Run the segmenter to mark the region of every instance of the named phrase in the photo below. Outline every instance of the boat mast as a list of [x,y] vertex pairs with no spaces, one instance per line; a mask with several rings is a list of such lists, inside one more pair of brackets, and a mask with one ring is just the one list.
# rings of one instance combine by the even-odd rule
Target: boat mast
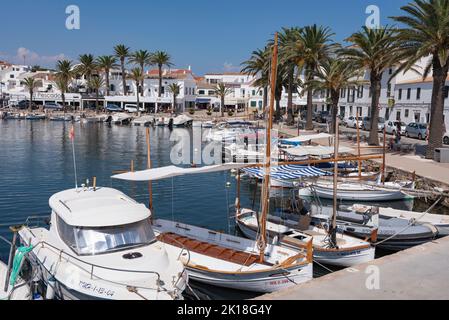
[[266,148],[265,171],[264,182],[262,192],[262,211],[260,225],[260,237],[258,242],[260,253],[260,262],[264,261],[265,250],[267,245],[266,228],[266,222],[269,209],[269,192],[270,182],[271,160],[271,137],[272,123],[274,112],[274,108],[276,88],[277,73],[278,55],[278,34],[276,31],[274,39],[273,53],[271,63],[271,73],[270,88],[271,86],[270,101],[266,133]]
[[333,187],[333,208],[332,225],[329,231],[331,239],[332,246],[336,247],[337,245],[336,233],[337,229],[337,196],[338,174],[338,166],[339,144],[339,120],[337,116],[335,124],[336,131],[335,129],[334,146],[334,164]]
[[[146,133],[147,153],[147,169],[151,169],[151,154],[150,135],[150,129],[148,126],[146,129]],[[150,180],[149,182],[148,188],[149,192],[149,207],[150,211],[153,211],[153,200],[152,187],[152,183]]]

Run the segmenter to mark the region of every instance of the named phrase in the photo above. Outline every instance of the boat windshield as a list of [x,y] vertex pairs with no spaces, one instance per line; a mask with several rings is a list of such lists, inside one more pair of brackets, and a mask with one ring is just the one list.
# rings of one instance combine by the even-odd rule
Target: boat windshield
[[79,255],[98,255],[118,251],[127,250],[133,247],[141,246],[150,244],[156,239],[149,220],[144,220],[136,223],[118,226],[93,228],[83,227],[75,227],[65,224],[62,219],[59,219],[58,227],[60,235],[64,241],[69,246]]

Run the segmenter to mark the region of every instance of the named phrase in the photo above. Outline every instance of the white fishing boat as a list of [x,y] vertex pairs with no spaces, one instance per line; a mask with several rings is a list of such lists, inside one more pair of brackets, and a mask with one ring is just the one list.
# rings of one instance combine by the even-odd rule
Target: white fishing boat
[[[276,239],[279,244],[286,247],[294,248],[300,245],[305,245],[313,238],[313,256],[315,261],[324,264],[345,267],[349,267],[374,260],[375,254],[375,248],[368,242],[341,233],[337,233],[337,242],[336,246],[330,245],[330,240],[328,232],[325,229],[309,225],[302,225],[297,221],[287,220],[280,217],[269,215],[267,223],[267,231],[269,239]],[[257,239],[259,230],[258,225],[258,216],[256,212],[248,209],[243,209],[236,213],[236,221],[237,225],[244,235],[251,239]],[[307,220],[308,216],[303,219]]]
[[70,115],[63,115],[61,116],[53,116],[49,118],[50,121],[61,122],[68,122],[73,120],[73,117]]
[[182,114],[180,115],[179,115],[173,119],[173,126],[176,127],[182,127],[191,125],[193,121],[194,120],[186,115]]
[[161,117],[156,120],[156,126],[169,126],[171,119],[170,117]]
[[137,118],[132,121],[132,124],[135,126],[147,126],[151,125],[154,121],[154,117],[152,116],[142,116],[138,118]]
[[44,120],[46,119],[46,115],[38,114],[27,114],[25,117],[26,120]]
[[129,124],[133,118],[129,113],[114,113],[112,116],[112,121],[114,124],[123,125]]
[[179,256],[171,255],[154,234],[150,221],[151,213],[143,204],[139,204],[119,191],[108,188],[85,187],[63,191],[52,196],[49,201],[52,212],[49,228],[24,226],[19,232],[21,242],[26,246],[33,246],[33,250],[28,255],[37,269],[39,277],[46,287],[46,299],[69,299],[144,300],[165,300],[180,299],[187,282],[187,275]]
[[[31,300],[31,293],[30,288],[24,280],[19,277],[15,283],[11,285],[9,276],[7,279],[8,273],[8,269],[7,265],[0,261],[0,300]],[[5,292],[5,286],[6,282],[8,283],[7,288]]]
[[[378,183],[370,183],[366,181],[357,181],[351,182],[347,181],[345,182],[338,182],[337,187],[337,200],[356,201],[387,201],[408,199],[412,199],[413,197],[405,193],[402,189],[414,189],[414,182],[408,181]],[[319,180],[308,185],[310,186],[299,190],[299,195],[305,197],[311,197],[315,196],[326,199],[333,199],[333,191],[334,189],[332,181]]]
[[[163,220],[155,220],[153,226],[159,240],[166,243],[168,250],[178,253],[184,248],[190,250],[190,259],[184,261],[189,273],[190,278],[201,282],[229,288],[259,292],[271,292],[310,280],[313,275],[311,242],[309,247],[285,248],[275,245],[268,245],[261,260],[258,242],[180,223]],[[186,175],[211,173],[240,168],[245,164],[226,164],[195,168],[181,168],[172,166],[114,175],[112,178],[129,181],[153,181]]]

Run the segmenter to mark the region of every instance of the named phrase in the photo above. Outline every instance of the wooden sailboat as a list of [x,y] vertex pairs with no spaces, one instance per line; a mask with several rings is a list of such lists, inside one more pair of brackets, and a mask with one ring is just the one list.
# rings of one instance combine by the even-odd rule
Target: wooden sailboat
[[[313,276],[312,249],[311,242],[292,248],[269,244],[265,238],[255,241],[177,222],[157,219],[153,221],[153,228],[159,241],[163,242],[169,254],[180,256],[188,270],[189,278],[201,282],[218,286],[256,292],[272,292],[311,280]],[[113,177],[119,179],[131,181],[151,181],[184,175],[209,173],[244,168],[245,164],[227,164],[195,168],[180,168],[172,166],[163,168],[151,169],[144,171],[121,174]],[[277,65],[277,35],[276,35],[274,55],[273,54],[274,69]],[[274,97],[271,104],[273,110]],[[271,165],[268,161],[267,168]],[[265,183],[269,183],[269,177]]]
[[[305,241],[312,237],[314,259],[318,262],[331,265],[348,267],[373,260],[375,255],[375,250],[369,242],[337,232],[337,226],[335,218],[336,212],[336,190],[338,171],[338,161],[336,161],[338,154],[338,132],[335,139],[334,164],[334,208],[335,214],[332,218],[332,222],[327,230],[321,227],[310,225],[311,218],[307,216],[300,216],[299,221],[294,221],[268,215],[268,223],[260,225],[267,225],[266,229],[260,227],[260,232],[265,234],[264,241],[268,237],[279,242],[280,245],[290,248],[297,246],[304,246]],[[257,213],[251,210],[245,209],[241,210],[238,206],[236,216],[236,223],[240,230],[248,237],[253,239],[258,237]],[[268,208],[263,206],[262,217],[267,216]],[[262,196],[268,197],[267,193]]]

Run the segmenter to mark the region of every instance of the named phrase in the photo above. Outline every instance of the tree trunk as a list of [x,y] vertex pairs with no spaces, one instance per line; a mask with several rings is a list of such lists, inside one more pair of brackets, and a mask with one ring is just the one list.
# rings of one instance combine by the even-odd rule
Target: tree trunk
[[336,125],[336,120],[338,115],[338,111],[339,95],[339,90],[331,90],[331,94],[332,108],[331,113],[332,111],[332,122],[330,126],[330,132],[331,134],[335,134],[336,132],[335,123]]
[[162,90],[162,65],[158,65],[159,73],[159,83],[158,96],[160,99],[162,92],[161,92]]
[[30,95],[29,108],[29,112],[32,112],[32,108],[33,96],[33,91],[31,88],[29,91]]
[[63,106],[63,111],[65,116],[67,110],[66,110],[65,95],[65,94],[62,90],[61,94]]
[[176,114],[178,113],[177,106],[177,101],[176,94],[174,94],[173,99],[173,104],[172,113],[176,113]]
[[221,117],[224,117],[224,113],[225,105],[224,106],[225,102],[225,97],[223,96],[221,96]]
[[126,86],[126,81],[125,64],[125,59],[123,58],[121,58],[121,63],[122,77],[123,93],[124,97],[125,96],[127,95]]
[[268,103],[268,86],[265,86],[263,90],[263,113],[266,114]]
[[100,110],[99,109],[99,91],[100,90],[96,89],[96,113],[98,114]]
[[379,103],[381,91],[381,87],[382,73],[378,74],[374,73],[371,69],[370,82],[371,82],[372,98],[371,106],[370,121],[371,126],[370,131],[368,142],[370,146],[378,146],[379,144],[378,128],[379,108]]
[[107,92],[107,96],[111,95],[110,94],[110,84],[109,71],[111,70],[107,69],[105,70],[106,76],[106,80]]
[[141,85],[140,90],[142,91],[141,93],[143,97],[144,83],[144,64],[141,64],[141,68],[142,76],[140,87]]
[[294,122],[293,109],[293,92],[294,72],[294,67],[292,67],[289,73],[288,84],[288,93],[287,112],[287,125],[293,125],[295,121]]
[[137,89],[136,91],[137,105],[137,113],[141,112],[140,111],[140,107],[139,92],[139,81],[136,81],[136,85]]
[[428,144],[426,152],[426,159],[433,159],[435,149],[442,147],[442,141],[444,133],[443,131],[444,105],[444,94],[445,82],[447,77],[448,71],[448,67],[443,68],[440,63],[438,57],[433,57],[433,88],[432,93],[430,123],[428,140]]
[[313,91],[314,90],[311,89],[307,90],[307,113],[306,126],[306,130],[312,130],[314,129],[313,120],[312,122],[313,112]]

